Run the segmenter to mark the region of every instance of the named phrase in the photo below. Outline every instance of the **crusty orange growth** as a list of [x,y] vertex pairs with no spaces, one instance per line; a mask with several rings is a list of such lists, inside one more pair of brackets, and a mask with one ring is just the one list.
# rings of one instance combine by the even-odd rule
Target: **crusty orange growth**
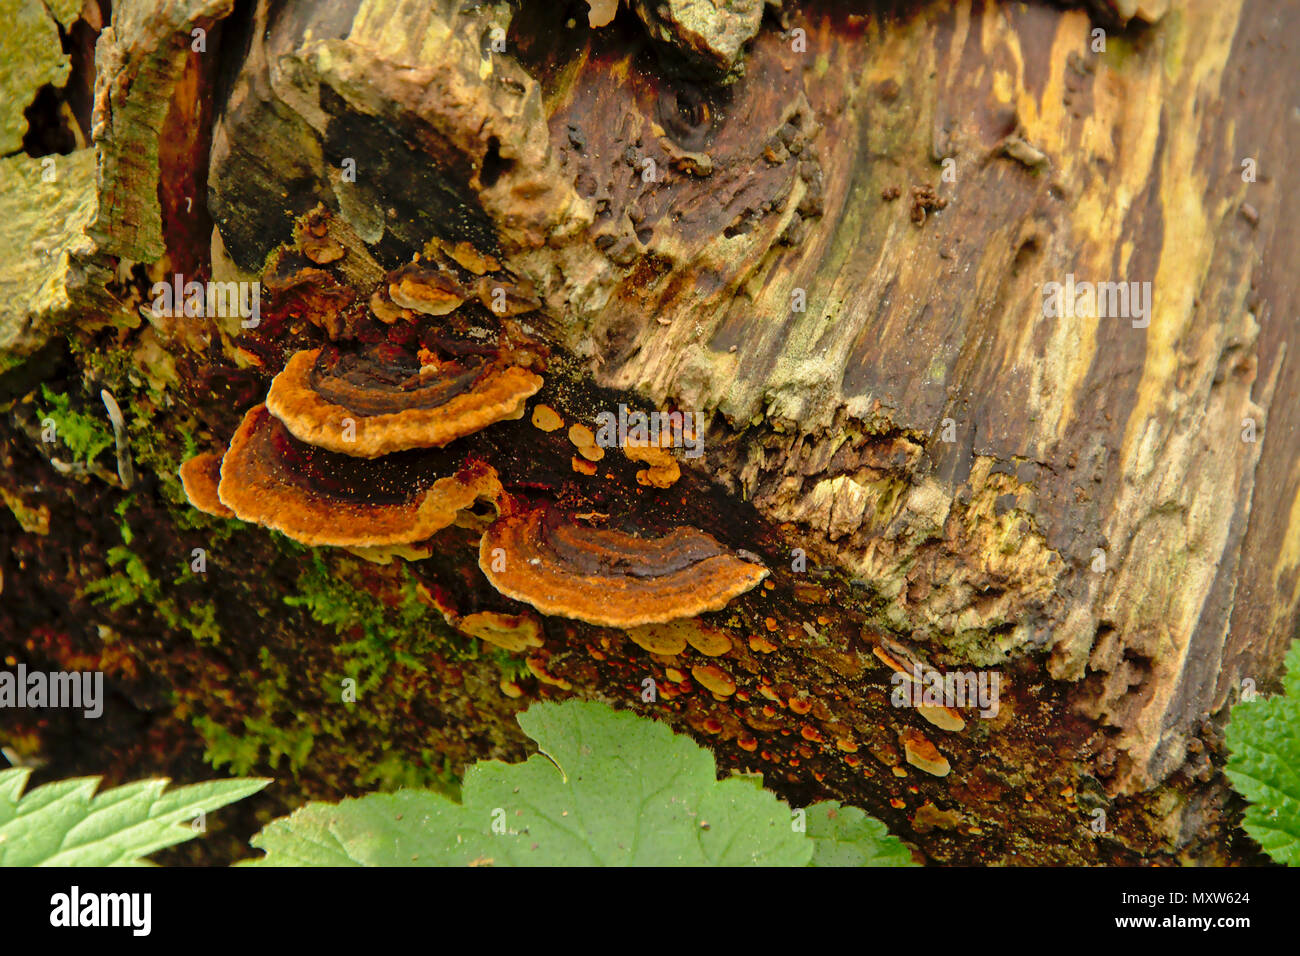
[[213,452],[205,452],[188,460],[179,468],[179,474],[185,494],[192,506],[201,511],[218,517],[231,518],[235,516],[231,510],[221,503],[218,494],[218,487],[223,453]]
[[418,359],[390,346],[379,346],[359,354],[340,355],[335,349],[298,351],[273,381],[265,405],[296,438],[314,446],[356,457],[372,458],[403,450],[438,447],[521,413],[524,403],[544,384],[541,377],[519,366],[501,367],[477,355],[422,367]]
[[677,462],[668,451],[655,444],[629,441],[624,445],[623,450],[628,459],[634,461],[645,462],[649,467],[638,472],[636,477],[639,484],[661,488],[671,487],[680,477],[680,468]]
[[569,523],[548,507],[504,515],[485,532],[480,545],[480,566],[490,582],[501,594],[529,604],[548,615],[567,617],[602,626],[628,628],[671,621],[721,609],[735,597],[757,585],[769,573],[765,567],[737,557],[709,535],[693,528],[678,528],[661,537],[652,538]]
[[464,241],[453,244],[442,244],[446,252],[458,265],[477,275],[482,275],[488,272],[495,272],[501,270],[501,263],[493,256],[479,252],[473,245]]
[[337,456],[295,441],[263,404],[250,409],[233,438],[220,467],[219,500],[240,519],[268,526],[303,544],[360,547],[403,544],[424,540],[453,523],[461,513],[483,500],[495,504],[503,492],[494,470],[481,462],[468,463],[451,476],[437,479],[418,463],[385,461],[373,462]]
[[584,458],[577,456],[571,456],[571,467],[574,472],[587,476],[591,476],[595,475],[598,469],[596,464]]

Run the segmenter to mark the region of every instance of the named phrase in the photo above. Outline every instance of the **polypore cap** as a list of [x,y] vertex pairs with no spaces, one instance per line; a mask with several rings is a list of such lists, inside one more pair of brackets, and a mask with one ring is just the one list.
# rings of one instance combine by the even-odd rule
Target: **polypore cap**
[[539,375],[518,366],[502,367],[483,356],[471,354],[422,366],[419,359],[391,346],[378,346],[359,353],[341,353],[332,348],[296,352],[272,383],[265,405],[300,441],[341,454],[369,458],[415,448],[436,448],[518,414],[525,403],[544,383]]
[[480,543],[480,565],[492,586],[504,595],[529,604],[546,614],[566,617],[601,626],[627,628],[666,622],[721,609],[732,599],[757,585],[769,573],[764,567],[739,558],[706,533],[692,528],[677,528],[660,537],[646,537],[566,522],[550,507],[506,514],[487,529]]
[[191,458],[181,465],[178,473],[186,496],[192,506],[203,512],[217,517],[230,518],[235,517],[234,513],[219,500],[218,489],[223,452],[205,452]]
[[376,462],[336,455],[297,442],[263,404],[248,411],[221,463],[219,500],[240,519],[268,526],[303,544],[363,547],[403,544],[424,540],[446,527],[481,500],[494,504],[503,492],[494,470],[480,462],[471,462],[449,477],[435,478],[428,465],[409,456],[395,456]]

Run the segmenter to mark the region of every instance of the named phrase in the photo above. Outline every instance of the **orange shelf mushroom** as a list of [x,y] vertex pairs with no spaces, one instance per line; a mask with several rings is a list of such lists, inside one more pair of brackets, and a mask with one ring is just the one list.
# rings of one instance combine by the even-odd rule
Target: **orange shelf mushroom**
[[359,353],[341,353],[334,349],[303,350],[293,355],[273,381],[265,405],[296,438],[311,445],[354,457],[373,458],[409,449],[439,447],[497,422],[520,416],[526,401],[542,387],[542,377],[519,366],[502,366],[490,358],[473,353],[444,360],[432,356],[426,363],[393,346],[378,346]]
[[426,539],[459,519],[479,501],[496,504],[503,491],[494,469],[478,461],[466,464],[452,476],[434,480],[426,464],[406,455],[374,463],[336,455],[299,443],[263,404],[250,409],[233,438],[220,466],[219,501],[242,520],[262,524],[304,544],[365,547],[407,544]]
[[601,626],[629,628],[672,621],[723,608],[732,599],[756,586],[769,573],[765,567],[739,558],[706,533],[692,528],[678,528],[660,537],[650,538],[564,522],[552,508],[542,508],[505,514],[486,530],[480,544],[480,566],[494,588],[503,595],[526,603],[547,615],[566,617]]
[[180,466],[178,473],[186,496],[192,506],[203,512],[217,517],[230,518],[235,517],[234,513],[220,501],[218,491],[221,463],[224,452],[206,452],[189,459]]

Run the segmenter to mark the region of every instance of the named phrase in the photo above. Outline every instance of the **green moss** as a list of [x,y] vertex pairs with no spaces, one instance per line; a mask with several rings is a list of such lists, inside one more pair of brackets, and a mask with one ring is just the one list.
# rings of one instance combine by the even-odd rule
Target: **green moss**
[[209,717],[197,717],[193,724],[204,739],[207,746],[205,757],[216,768],[229,765],[233,775],[245,775],[255,767],[265,764],[277,769],[282,759],[287,759],[290,772],[297,773],[306,763],[316,742],[314,736],[308,729],[299,726],[286,728],[275,723],[268,715],[258,715],[244,719],[245,735],[235,734]]
[[72,351],[91,377],[106,384],[123,410],[133,459],[138,470],[153,473],[160,486],[163,498],[180,530],[204,530],[213,546],[222,543],[243,527],[238,521],[210,516],[196,510],[189,504],[178,476],[178,469],[183,462],[199,452],[200,444],[195,432],[198,422],[175,408],[163,389],[141,377],[133,362],[133,353],[128,347],[109,351],[96,349],[85,343],[73,342]]
[[361,775],[358,782],[366,789],[376,789],[388,791],[404,788],[419,788],[428,787],[455,797],[459,791],[459,780],[444,756],[428,750],[422,751],[417,761],[413,761],[411,756],[392,750],[385,750],[379,761]]
[[[373,690],[393,665],[423,674],[429,654],[439,654],[451,660],[485,660],[494,664],[506,680],[515,681],[529,674],[523,658],[468,638],[444,623],[416,594],[416,580],[404,563],[400,566],[403,577],[400,603],[393,608],[332,574],[320,552],[313,552],[311,565],[297,579],[298,594],[283,598],[287,605],[306,608],[314,619],[349,639],[337,647],[342,675],[356,680],[358,693]],[[337,689],[338,680],[328,686]]]
[[[132,605],[152,612],[171,629],[186,631],[197,641],[214,645],[220,643],[221,633],[216,621],[215,607],[209,602],[179,601],[164,590],[164,586],[150,572],[143,559],[124,544],[110,549],[106,557],[109,567],[117,569],[107,577],[89,582],[83,590],[83,596],[96,604],[108,603],[109,610],[115,611]],[[122,528],[124,539],[129,544],[130,526],[124,522]]]
[[109,609],[115,611],[127,606],[144,602],[151,602],[161,595],[159,583],[153,579],[143,561],[126,546],[111,548],[106,557],[109,567],[119,569],[105,578],[88,582],[82,594],[95,603],[108,603]]
[[[415,578],[402,566],[401,598],[394,607],[346,580],[347,558],[335,569],[324,553],[281,541],[281,546],[307,562],[296,582],[297,593],[282,598],[289,607],[302,608],[314,621],[346,639],[332,647],[337,669],[314,677],[304,699],[300,663],[276,643],[260,648],[255,687],[256,705],[240,708],[259,716],[244,719],[241,733],[205,715],[194,719],[194,725],[205,741],[208,760],[239,775],[268,764],[273,769],[284,759],[295,774],[309,763],[316,768],[326,759],[352,776],[336,782],[349,789],[431,787],[446,791],[454,788],[456,779],[445,757],[426,749],[415,755],[386,744],[405,730],[413,701],[428,693],[428,681],[412,680],[410,674],[426,674],[433,655],[454,659],[469,658],[469,642],[457,636],[417,597]],[[344,702],[340,693],[344,677],[356,679],[356,700]]]
[[341,675],[356,679],[359,694],[373,690],[393,664],[421,673],[427,669],[425,661],[430,653],[442,653],[454,658],[470,657],[468,642],[455,636],[448,628],[431,619],[428,607],[418,598],[415,580],[404,564],[400,566],[404,576],[400,602],[395,609],[332,574],[320,552],[313,552],[310,566],[297,579],[298,594],[283,598],[289,606],[305,608],[316,621],[329,627],[349,640],[335,648],[340,660]]
[[498,648],[494,648],[484,657],[499,669],[504,679],[514,682],[526,677],[530,674],[524,658]]
[[99,454],[115,444],[115,440],[107,419],[97,418],[73,409],[71,398],[66,394],[55,393],[46,385],[42,384],[41,389],[43,402],[37,407],[37,413],[43,424],[48,420],[54,423],[54,438],[72,452],[77,460],[86,463],[92,462]]

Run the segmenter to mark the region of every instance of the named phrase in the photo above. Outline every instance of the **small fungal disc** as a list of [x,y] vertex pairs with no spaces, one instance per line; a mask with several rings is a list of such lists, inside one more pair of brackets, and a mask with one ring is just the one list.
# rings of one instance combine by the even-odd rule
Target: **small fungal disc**
[[365,353],[340,355],[332,350],[309,350],[296,353],[273,381],[265,405],[299,441],[345,455],[372,458],[408,449],[437,447],[522,413],[524,402],[544,384],[541,377],[521,367],[501,367],[480,356],[471,355],[432,366],[421,366],[417,358],[390,347],[377,347]]
[[732,648],[732,641],[725,631],[699,620],[680,622],[685,638],[692,647],[701,654],[707,656],[720,656],[726,654]]
[[877,645],[873,647],[873,654],[889,667],[897,673],[903,674],[907,680],[913,681],[911,673],[901,664],[897,661],[884,649]]
[[952,708],[941,706],[934,706],[921,704],[916,708],[920,716],[933,725],[943,730],[953,732],[962,731],[965,727],[965,720],[959,712]]
[[539,307],[540,303],[525,287],[526,283],[489,276],[482,276],[475,287],[480,303],[498,316],[513,316],[533,311]]
[[674,623],[646,625],[627,629],[628,637],[640,647],[652,653],[671,656],[684,652],[688,641]]
[[544,432],[552,432],[562,427],[564,423],[563,418],[550,407],[543,404],[537,404],[533,410],[531,421],[534,426]]
[[511,615],[493,612],[480,612],[467,615],[456,622],[456,626],[465,633],[510,652],[520,652],[543,645],[540,622],[530,614]]
[[903,740],[906,762],[936,777],[945,777],[950,771],[950,764],[927,738],[917,731],[908,729],[905,733]]
[[669,452],[653,444],[632,442],[630,441],[623,446],[623,450],[628,460],[643,462],[654,467],[666,467],[675,461]]
[[346,250],[340,243],[328,236],[319,236],[309,233],[302,236],[300,240],[300,245],[305,256],[316,264],[327,264],[341,259],[345,254]]
[[540,681],[557,687],[563,690],[572,689],[572,684],[564,678],[553,675],[547,670],[545,662],[536,657],[531,657],[526,660],[526,665],[532,674]]
[[371,297],[369,303],[371,313],[380,321],[390,325],[401,319],[408,320],[413,317],[413,313],[394,304],[377,290]]
[[[627,629],[641,625],[663,623],[721,609],[735,597],[756,586],[769,573],[765,567],[741,559],[704,532],[680,527],[661,537],[651,538],[568,523],[548,508],[504,515],[485,532],[480,545],[480,565],[492,586],[506,596],[529,604],[548,615],[567,617],[598,625]],[[494,561],[494,551],[505,559]]]
[[435,479],[426,460],[405,456],[374,462],[335,455],[297,442],[263,404],[249,410],[221,462],[219,500],[240,519],[270,527],[303,544],[367,547],[407,544],[423,541],[454,522],[461,512],[484,500],[494,506],[503,493],[495,471],[483,463],[469,463],[451,476]]
[[692,668],[692,675],[698,683],[715,694],[725,697],[734,694],[736,687],[734,680],[727,674],[715,665],[698,665]]

